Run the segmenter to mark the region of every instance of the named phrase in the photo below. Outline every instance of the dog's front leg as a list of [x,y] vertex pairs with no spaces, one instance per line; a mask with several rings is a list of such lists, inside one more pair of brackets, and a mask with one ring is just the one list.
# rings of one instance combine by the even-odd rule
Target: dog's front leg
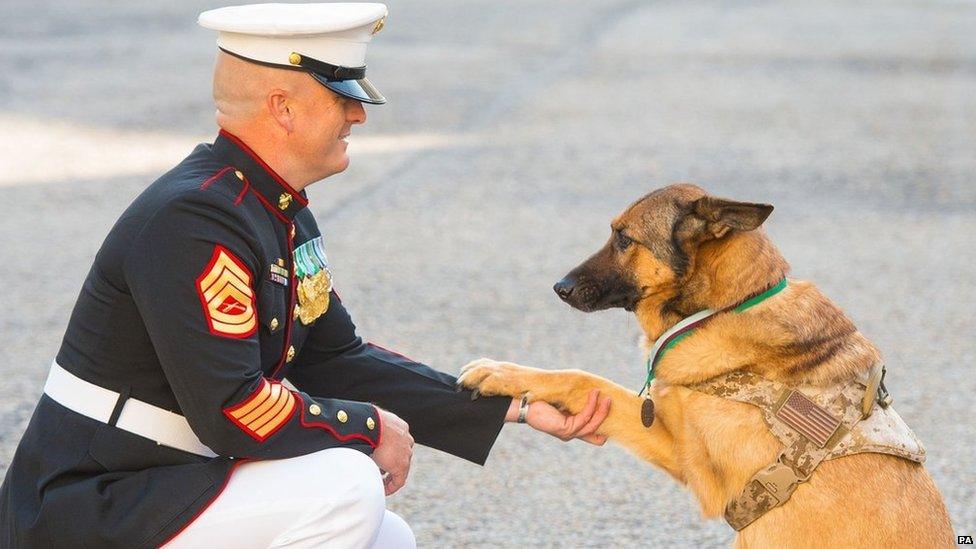
[[585,407],[590,392],[594,389],[599,389],[602,396],[610,397],[612,402],[609,414],[597,432],[620,444],[640,457],[664,469],[678,480],[684,481],[675,457],[673,437],[662,421],[656,419],[650,427],[645,427],[640,417],[644,399],[623,387],[601,377],[579,370],[543,370],[506,362],[500,362],[483,358],[472,362],[463,367],[458,382],[463,387],[474,389],[485,395],[501,395],[516,398],[526,395],[531,403],[538,400],[547,402],[563,411],[573,414],[579,413]]

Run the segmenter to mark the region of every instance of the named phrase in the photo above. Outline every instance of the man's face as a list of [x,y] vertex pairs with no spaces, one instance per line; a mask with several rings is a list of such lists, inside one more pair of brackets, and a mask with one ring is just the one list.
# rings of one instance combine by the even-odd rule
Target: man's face
[[302,106],[302,114],[296,119],[295,130],[299,140],[298,147],[301,153],[301,160],[307,163],[307,170],[314,180],[320,180],[345,170],[350,162],[346,152],[348,139],[353,125],[365,123],[366,117],[365,109],[360,101],[339,95],[316,82],[312,82]]

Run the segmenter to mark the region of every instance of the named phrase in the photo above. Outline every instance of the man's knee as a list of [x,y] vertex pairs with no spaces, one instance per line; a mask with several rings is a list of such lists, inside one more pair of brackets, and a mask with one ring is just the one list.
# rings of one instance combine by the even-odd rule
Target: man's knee
[[273,543],[272,547],[289,544],[299,539],[352,547],[368,547],[381,527],[386,511],[383,485],[378,468],[370,457],[356,450],[338,448],[325,450],[290,460],[289,469],[300,469],[300,473],[292,477],[292,488],[304,512],[302,517],[297,520]]
[[319,496],[332,501],[340,501],[347,505],[354,503],[364,509],[372,509],[374,513],[381,516],[385,508],[385,495],[380,472],[374,461],[367,454],[347,448],[332,448],[307,455],[309,463],[303,465],[304,488],[299,488],[313,497]]
[[383,521],[373,545],[373,549],[416,549],[416,540],[411,528],[402,517],[388,510],[385,513]]
[[303,490],[314,499],[321,499],[325,511],[330,512],[341,511],[354,514],[363,521],[374,524],[378,528],[385,511],[385,497],[383,485],[379,470],[371,458],[362,452],[345,448],[332,448],[308,455],[310,463],[305,467],[304,476],[307,481]]

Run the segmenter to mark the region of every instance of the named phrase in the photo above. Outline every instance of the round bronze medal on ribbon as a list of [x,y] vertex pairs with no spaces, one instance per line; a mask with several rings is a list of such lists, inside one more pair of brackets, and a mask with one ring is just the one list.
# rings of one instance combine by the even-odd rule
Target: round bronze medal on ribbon
[[641,409],[641,420],[643,425],[648,428],[652,426],[655,417],[654,412],[654,402],[648,397],[643,401]]

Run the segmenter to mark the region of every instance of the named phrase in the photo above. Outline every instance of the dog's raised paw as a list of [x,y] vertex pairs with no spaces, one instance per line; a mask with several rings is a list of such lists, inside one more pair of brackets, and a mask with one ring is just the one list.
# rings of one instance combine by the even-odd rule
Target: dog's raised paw
[[458,385],[463,388],[476,390],[481,394],[487,396],[500,395],[516,397],[527,391],[524,386],[524,375],[528,369],[516,364],[501,362],[485,358],[470,362],[462,368],[458,381]]

